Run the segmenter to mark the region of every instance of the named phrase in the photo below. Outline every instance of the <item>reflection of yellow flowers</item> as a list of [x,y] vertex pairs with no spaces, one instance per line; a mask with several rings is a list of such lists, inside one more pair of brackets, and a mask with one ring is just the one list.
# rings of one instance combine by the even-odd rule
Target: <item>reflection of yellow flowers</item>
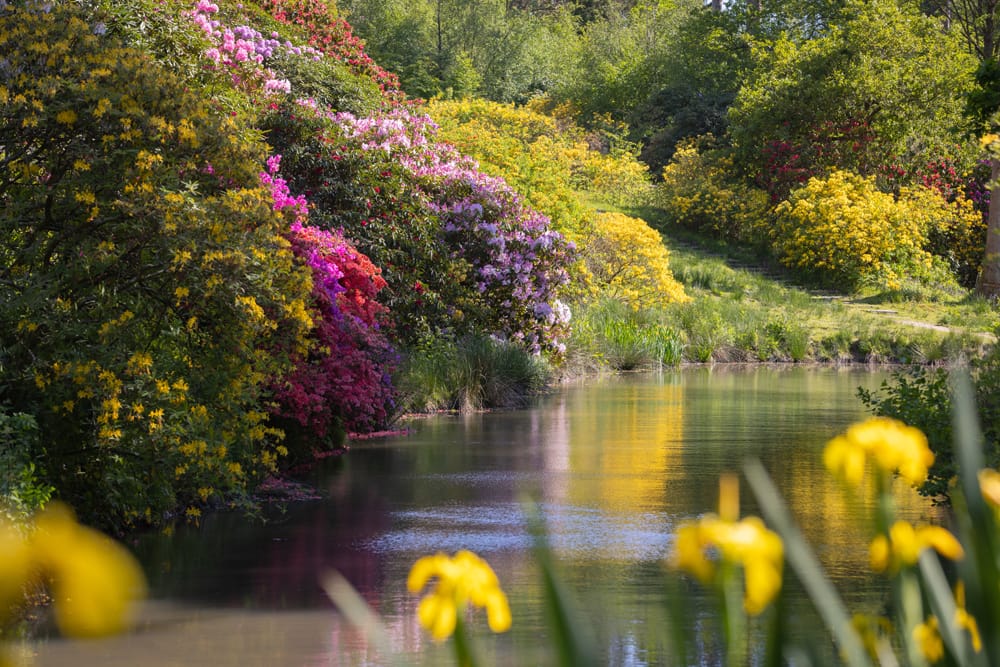
[[469,604],[486,609],[488,624],[491,630],[498,633],[508,630],[511,624],[511,616],[507,598],[500,587],[498,579],[488,563],[470,551],[461,550],[452,559],[443,553],[422,557],[412,566],[407,582],[407,588],[413,593],[419,592],[433,578],[437,577],[437,586],[419,603],[418,616],[421,624],[428,630],[435,641],[443,641],[454,632],[458,616]]
[[145,594],[145,581],[141,570],[129,552],[104,535],[77,523],[71,512],[64,506],[54,503],[37,518],[33,531],[26,537],[8,524],[0,524],[0,609],[6,611],[17,600],[34,575],[50,582],[56,620],[62,632],[68,635],[82,637],[96,637],[120,632],[129,625],[132,604]]
[[922,551],[928,548],[933,548],[940,554],[952,560],[957,560],[963,557],[964,551],[956,538],[947,530],[939,526],[921,525],[916,527],[905,521],[897,521],[890,527],[888,536],[883,534],[875,537],[870,546],[870,559],[872,569],[877,572],[889,571],[897,571],[902,567],[908,567],[916,564]]
[[829,470],[852,486],[858,486],[863,479],[867,460],[871,459],[882,472],[889,473],[896,471],[911,484],[918,485],[926,479],[928,470],[934,461],[934,456],[928,446],[926,438],[921,431],[896,420],[884,417],[875,417],[850,426],[845,433],[830,440],[824,451],[824,463]]
[[714,551],[722,562],[741,565],[744,571],[745,587],[744,607],[748,613],[755,615],[761,613],[779,592],[782,584],[783,546],[779,536],[766,528],[758,517],[749,517],[737,522],[724,520],[714,515],[706,515],[696,522],[684,524],[679,528],[672,558],[673,565],[692,574],[705,584],[712,583],[716,574],[716,566],[709,554]]

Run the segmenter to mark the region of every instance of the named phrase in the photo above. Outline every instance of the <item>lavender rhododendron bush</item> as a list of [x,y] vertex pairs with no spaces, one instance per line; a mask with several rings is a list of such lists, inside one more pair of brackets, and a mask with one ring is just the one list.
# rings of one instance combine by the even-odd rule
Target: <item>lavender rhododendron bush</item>
[[284,155],[283,173],[292,191],[304,193],[310,204],[310,224],[341,232],[382,269],[387,285],[384,302],[389,306],[399,339],[410,344],[430,334],[460,335],[480,331],[523,343],[530,351],[561,351],[569,314],[558,293],[568,279],[566,268],[573,256],[573,246],[552,228],[549,219],[531,208],[502,180],[481,173],[474,162],[447,145],[435,142],[435,126],[429,118],[399,110],[379,117],[359,118],[347,113],[335,114],[304,101],[278,106],[265,122],[270,142]]

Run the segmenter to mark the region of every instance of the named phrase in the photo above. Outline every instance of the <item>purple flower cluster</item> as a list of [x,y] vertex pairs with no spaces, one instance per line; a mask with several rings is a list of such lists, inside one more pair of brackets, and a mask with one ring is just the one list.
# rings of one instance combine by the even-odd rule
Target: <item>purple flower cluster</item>
[[317,61],[324,56],[321,51],[309,46],[297,46],[288,41],[280,42],[278,32],[272,32],[270,37],[266,37],[252,27],[246,26],[227,27],[220,20],[212,17],[220,11],[218,5],[208,0],[199,0],[190,14],[194,22],[214,44],[203,54],[217,66],[233,70],[234,83],[240,81],[239,71],[244,68],[252,68],[253,73],[262,75],[265,80],[263,86],[264,93],[274,94],[291,92],[290,81],[276,78],[274,73],[264,67],[264,62],[281,50],[293,55],[310,57]]
[[569,309],[557,299],[558,290],[569,281],[566,267],[572,260],[575,247],[551,227],[550,219],[529,207],[505,181],[481,173],[476,162],[449,145],[433,141],[438,126],[429,118],[398,110],[380,117],[357,118],[348,113],[332,114],[345,143],[364,152],[380,152],[409,173],[415,187],[426,195],[427,205],[437,218],[452,261],[469,263],[473,273],[470,285],[488,305],[490,333],[521,342],[532,352],[565,350],[560,340],[568,333]]

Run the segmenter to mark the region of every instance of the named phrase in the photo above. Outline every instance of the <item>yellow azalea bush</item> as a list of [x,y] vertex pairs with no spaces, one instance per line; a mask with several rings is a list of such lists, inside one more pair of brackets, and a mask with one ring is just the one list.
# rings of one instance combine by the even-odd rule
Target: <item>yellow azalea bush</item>
[[681,284],[674,279],[669,267],[669,254],[659,234],[643,220],[612,212],[603,212],[596,216],[593,235],[583,244],[583,254],[595,288],[602,294],[618,299],[636,309],[667,303],[677,303],[689,300]]
[[407,588],[413,593],[419,593],[432,581],[432,589],[419,601],[418,616],[421,624],[431,635],[435,641],[443,641],[457,631],[468,606],[486,609],[488,625],[493,632],[501,633],[509,629],[512,621],[508,600],[500,586],[498,578],[488,563],[470,551],[461,550],[452,557],[440,552],[434,555],[422,557],[414,563],[407,580]]
[[0,95],[6,100],[0,122],[0,147],[18,146],[0,164],[0,330],[4,331],[4,373],[0,378],[0,403],[37,419],[38,434],[29,454],[42,481],[55,487],[93,522],[117,527],[162,521],[169,511],[223,498],[245,496],[259,478],[273,470],[283,450],[279,432],[269,426],[266,401],[271,382],[289,369],[292,356],[305,354],[312,321],[306,309],[312,285],[308,271],[297,263],[284,236],[289,221],[273,209],[273,196],[258,178],[268,150],[233,117],[220,113],[185,82],[119,41],[76,3],[56,3],[47,8],[30,3],[0,7],[0,48],[9,66],[0,73]]
[[637,160],[635,152],[624,149],[597,150],[583,130],[566,117],[559,118],[543,113],[538,105],[522,107],[483,100],[466,99],[451,101],[435,100],[426,109],[440,126],[441,138],[478,160],[484,172],[502,177],[527,199],[533,207],[548,215],[559,230],[573,237],[586,230],[591,214],[577,193],[586,193],[598,199],[621,205],[642,203],[651,187],[646,167]]
[[878,190],[873,178],[864,178],[848,171],[835,171],[825,178],[812,178],[776,207],[771,237],[774,251],[782,263],[826,285],[853,291],[865,285],[897,289],[904,273],[917,269],[928,270],[932,265],[930,253],[924,250],[927,240],[921,221],[912,215],[908,206],[899,206],[893,196]]
[[761,225],[766,218],[769,207],[769,198],[764,190],[748,186],[732,178],[735,163],[730,155],[715,149],[715,140],[710,134],[680,144],[669,163],[663,169],[661,183],[657,185],[654,201],[670,222],[722,238],[744,242],[756,242],[762,235]]
[[961,284],[967,287],[973,287],[985,251],[986,229],[985,216],[978,210],[970,199],[960,194],[950,201],[933,188],[916,186],[901,188],[897,200],[897,206],[917,224],[926,240],[924,249],[942,260],[948,269]]

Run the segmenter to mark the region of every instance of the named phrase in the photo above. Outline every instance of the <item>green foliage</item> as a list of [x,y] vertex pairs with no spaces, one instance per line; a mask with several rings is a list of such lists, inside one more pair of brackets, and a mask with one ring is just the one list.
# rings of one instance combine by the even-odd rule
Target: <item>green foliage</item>
[[636,135],[643,138],[642,158],[656,174],[669,162],[676,148],[686,140],[708,134],[724,138],[728,129],[727,111],[735,97],[750,65],[751,36],[746,32],[742,14],[734,8],[720,13],[701,6],[687,8],[682,3],[675,11],[680,12],[679,23],[660,49],[646,54],[653,62],[649,67],[655,72],[628,119]]
[[378,109],[381,102],[381,92],[375,82],[369,78],[359,76],[334,58],[315,59],[292,55],[282,52],[268,62],[269,66],[290,82],[293,90],[298,97],[311,98],[321,105],[327,106],[334,110],[366,115]]
[[[941,30],[940,21],[923,16],[914,5],[880,0],[873,2],[847,2],[834,24],[821,36],[801,42],[787,36],[759,44],[755,50],[753,72],[741,88],[729,114],[732,138],[738,149],[738,164],[755,176],[765,168],[765,148],[772,142],[784,142],[800,153],[809,149],[817,132],[824,138],[807,157],[810,167],[849,169],[871,176],[880,167],[896,164],[911,168],[959,143],[965,92],[970,89],[975,62],[962,51],[957,32]],[[863,128],[860,135],[850,128]]]
[[627,371],[641,369],[654,369],[678,364],[682,361],[684,348],[682,336],[675,328],[662,323],[661,312],[654,309],[637,310],[617,300],[605,298],[589,305],[578,313],[568,347],[572,363],[582,366],[595,363],[597,369],[610,369],[616,371]]
[[342,0],[339,5],[347,14],[357,32],[366,42],[368,51],[383,66],[399,74],[403,89],[411,95],[426,98],[442,96],[460,98],[476,93],[500,102],[524,102],[565,78],[564,70],[576,43],[575,20],[567,7],[552,7],[551,11],[536,14],[509,3],[493,0],[472,3],[455,0]]
[[[952,483],[958,469],[954,446],[952,387],[947,370],[942,368],[914,368],[898,371],[875,392],[859,389],[859,398],[874,414],[892,417],[922,429],[936,458],[925,483],[918,489],[921,494],[933,498],[938,502],[950,503],[954,489]],[[980,420],[984,438],[984,455],[987,466],[996,467],[1000,464],[1000,351],[994,347],[986,356],[971,363],[975,405]]]
[[0,48],[8,55],[0,83],[5,112],[0,122],[0,294],[0,400],[38,420],[39,436],[31,456],[41,475],[92,521],[118,526],[141,520],[156,520],[174,507],[228,494],[239,495],[275,465],[280,448],[262,410],[268,382],[288,369],[288,354],[301,347],[311,322],[305,310],[311,280],[295,263],[282,234],[288,222],[272,210],[271,194],[257,180],[265,153],[231,117],[218,117],[181,79],[97,29],[74,3],[59,3],[49,10],[0,9]]
[[50,500],[55,488],[41,480],[45,475],[30,458],[38,449],[38,425],[33,415],[22,413],[12,413],[0,405],[0,513],[16,524],[26,521],[34,512],[40,509]]

